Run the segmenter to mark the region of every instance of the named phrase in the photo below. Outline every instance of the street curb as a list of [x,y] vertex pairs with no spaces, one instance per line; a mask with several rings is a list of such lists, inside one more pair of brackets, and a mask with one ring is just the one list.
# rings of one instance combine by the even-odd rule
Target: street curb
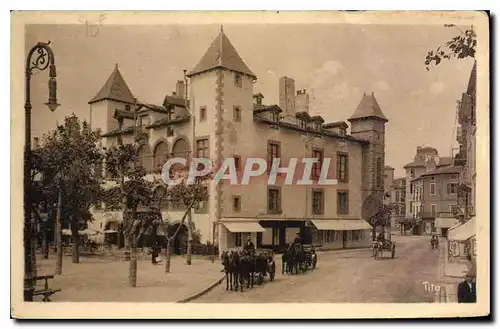
[[221,284],[225,277],[225,273],[223,276],[211,284],[207,287],[200,291],[192,295],[174,302],[177,303],[186,303],[198,298],[207,293],[211,290],[216,286],[220,284]]

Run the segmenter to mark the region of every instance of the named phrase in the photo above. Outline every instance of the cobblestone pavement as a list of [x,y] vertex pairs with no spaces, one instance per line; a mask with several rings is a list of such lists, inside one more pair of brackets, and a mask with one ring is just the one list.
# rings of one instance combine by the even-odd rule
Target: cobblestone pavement
[[309,271],[304,274],[291,276],[281,274],[281,256],[277,257],[277,267],[279,271],[274,282],[268,282],[267,278],[265,284],[240,292],[226,291],[225,280],[221,286],[215,288],[207,294],[193,301],[197,303],[225,302],[234,303],[251,303],[260,302],[279,303],[286,302],[299,303],[303,302],[334,303],[389,303],[434,302],[435,292],[425,290],[424,282],[436,282],[438,278],[439,251],[430,249],[430,238],[426,236],[392,236],[396,243],[396,257],[391,260],[388,252],[384,254],[384,259],[374,260],[371,256],[371,249],[364,249],[348,251],[335,251],[318,253],[318,266],[313,272]]
[[[217,261],[213,263],[205,259],[193,257],[192,265],[188,266],[183,258],[177,256],[171,259],[171,272],[167,274],[164,270],[164,261],[154,266],[150,261],[142,260],[138,261],[137,287],[133,288],[128,285],[129,262],[116,260],[105,260],[97,258],[81,258],[79,264],[73,264],[70,257],[65,257],[63,261],[63,274],[55,276],[50,285],[54,287],[63,289],[51,297],[52,301],[77,302],[111,302],[115,301],[124,302],[173,302],[197,293],[214,282],[222,276],[220,262]],[[47,275],[55,273],[55,257],[51,255],[49,260],[37,259],[38,275]]]

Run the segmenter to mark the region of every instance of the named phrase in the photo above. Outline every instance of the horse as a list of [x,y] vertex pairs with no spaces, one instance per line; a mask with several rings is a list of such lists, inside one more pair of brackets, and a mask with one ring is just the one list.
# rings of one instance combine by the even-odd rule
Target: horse
[[243,285],[246,279],[247,283],[247,288],[253,287],[254,283],[254,279],[255,265],[254,257],[246,252],[240,252],[242,253],[235,252],[235,254],[238,257],[237,270],[240,281],[241,287],[241,291],[243,291]]
[[290,246],[292,245],[289,245],[287,249],[283,251],[282,258],[282,275],[286,274],[285,273],[289,275],[292,274],[295,267],[295,263],[296,259],[295,254],[295,249]]
[[236,267],[235,258],[233,254],[234,252],[229,253],[228,251],[223,251],[221,259],[222,260],[223,270],[221,271],[225,272],[226,276],[226,290],[233,290],[233,284],[234,286],[234,290],[237,291],[238,287],[238,273]]

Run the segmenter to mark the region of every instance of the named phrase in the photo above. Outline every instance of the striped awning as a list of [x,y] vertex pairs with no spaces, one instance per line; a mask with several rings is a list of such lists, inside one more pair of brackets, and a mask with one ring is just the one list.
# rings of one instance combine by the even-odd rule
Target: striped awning
[[459,223],[457,219],[452,217],[439,217],[435,219],[435,226],[438,228],[450,228],[458,224]]
[[222,223],[230,232],[235,233],[242,233],[261,232],[265,232],[265,229],[258,223],[254,221],[239,221],[237,222],[222,222]]
[[357,230],[361,230],[372,229],[369,223],[361,219],[324,219],[326,220],[319,219],[311,220],[311,221],[315,227],[319,230],[335,230],[340,231]]
[[449,240],[460,241],[465,241],[476,235],[476,224],[475,217],[461,225],[455,227],[449,230],[448,233],[447,239]]

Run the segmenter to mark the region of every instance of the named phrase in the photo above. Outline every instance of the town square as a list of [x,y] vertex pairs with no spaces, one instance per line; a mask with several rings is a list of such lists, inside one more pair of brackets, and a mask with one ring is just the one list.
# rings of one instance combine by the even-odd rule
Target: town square
[[476,265],[478,224],[483,187],[477,177],[477,155],[485,152],[476,139],[479,117],[490,110],[477,100],[479,80],[484,78],[483,57],[478,56],[482,28],[488,20],[474,11],[460,23],[432,24],[363,24],[355,23],[292,24],[226,23],[174,24],[153,22],[146,24],[110,24],[112,15],[95,15],[91,33],[88,24],[25,24],[24,152],[23,301],[37,303],[81,302],[206,303],[477,303],[480,293]]

